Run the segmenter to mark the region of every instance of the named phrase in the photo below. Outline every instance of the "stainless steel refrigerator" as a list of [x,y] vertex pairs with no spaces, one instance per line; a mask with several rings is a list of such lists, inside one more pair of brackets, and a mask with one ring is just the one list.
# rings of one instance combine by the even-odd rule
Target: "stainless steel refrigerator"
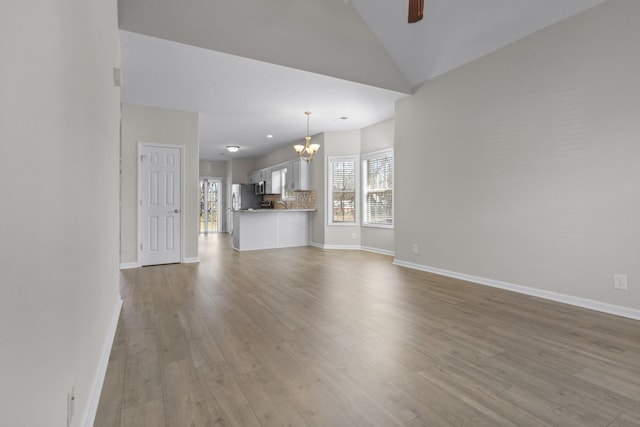
[[232,184],[232,206],[233,210],[259,209],[262,200],[261,196],[255,195],[255,184]]

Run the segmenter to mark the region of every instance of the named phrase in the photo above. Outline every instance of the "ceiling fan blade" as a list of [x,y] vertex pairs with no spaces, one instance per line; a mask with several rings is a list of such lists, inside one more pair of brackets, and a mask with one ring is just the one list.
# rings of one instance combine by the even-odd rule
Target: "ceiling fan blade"
[[419,21],[423,18],[424,4],[424,0],[409,0],[408,17],[408,23],[414,23]]

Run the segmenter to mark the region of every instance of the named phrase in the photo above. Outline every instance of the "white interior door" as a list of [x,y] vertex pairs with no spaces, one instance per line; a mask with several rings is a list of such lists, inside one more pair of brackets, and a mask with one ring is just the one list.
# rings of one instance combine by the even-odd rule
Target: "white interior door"
[[181,149],[177,147],[141,144],[139,148],[139,235],[139,265],[150,265],[174,263],[181,262],[182,231],[181,194],[182,166]]

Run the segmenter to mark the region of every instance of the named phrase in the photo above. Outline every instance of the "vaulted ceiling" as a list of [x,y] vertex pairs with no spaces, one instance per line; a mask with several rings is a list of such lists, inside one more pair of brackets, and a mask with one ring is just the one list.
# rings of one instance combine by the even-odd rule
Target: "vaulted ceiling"
[[[200,116],[201,158],[220,160],[241,156],[258,156],[291,141],[303,139],[306,129],[304,111],[312,111],[311,122],[312,133],[365,127],[392,116],[395,101],[411,93],[417,85],[550,25],[601,3],[606,0],[425,0],[425,18],[414,24],[407,24],[407,0],[181,0],[119,0],[119,9],[123,62],[122,102],[199,112]],[[226,145],[240,145],[241,151],[232,155],[223,150]]]

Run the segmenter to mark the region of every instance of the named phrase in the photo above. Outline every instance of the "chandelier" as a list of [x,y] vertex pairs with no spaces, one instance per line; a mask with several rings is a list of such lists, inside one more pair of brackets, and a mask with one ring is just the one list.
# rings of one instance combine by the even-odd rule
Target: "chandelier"
[[310,140],[311,138],[309,134],[309,117],[312,112],[304,112],[307,116],[307,135],[305,138],[305,145],[294,145],[294,150],[298,153],[299,157],[303,159],[308,162],[312,159],[314,154],[315,154],[321,146],[318,144],[310,144]]

